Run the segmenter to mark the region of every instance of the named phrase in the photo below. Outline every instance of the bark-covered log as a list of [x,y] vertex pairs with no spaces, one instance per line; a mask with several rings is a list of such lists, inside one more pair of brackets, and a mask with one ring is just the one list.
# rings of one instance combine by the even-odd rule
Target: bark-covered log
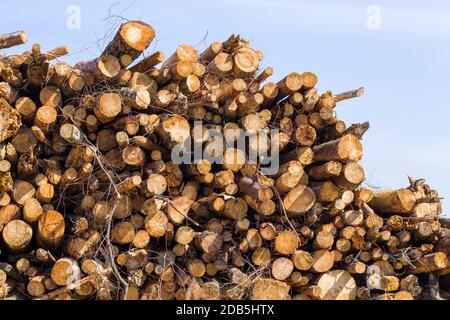
[[17,31],[12,33],[0,35],[0,49],[3,49],[19,45],[26,43],[27,39],[26,33],[25,32],[21,30],[22,31]]
[[151,43],[155,36],[155,30],[149,25],[140,21],[131,21],[125,23],[120,26],[119,30],[111,42],[108,44],[103,52],[103,55],[112,55],[119,58],[125,54],[129,55],[134,61]]

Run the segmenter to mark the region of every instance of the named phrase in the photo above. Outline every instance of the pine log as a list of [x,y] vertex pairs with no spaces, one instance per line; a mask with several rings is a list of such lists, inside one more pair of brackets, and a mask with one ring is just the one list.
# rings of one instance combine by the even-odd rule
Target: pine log
[[142,87],[139,87],[135,89],[131,88],[125,88],[125,87],[120,89],[119,93],[122,98],[123,104],[128,107],[132,109],[136,109],[140,110],[147,109],[151,101],[151,98],[148,90]]
[[443,269],[447,266],[448,262],[447,256],[442,252],[436,252],[424,256],[416,262],[413,263],[414,267],[411,272],[418,274],[416,273],[432,272],[438,270]]
[[315,237],[314,242],[313,244],[316,249],[330,249],[333,245],[334,241],[334,237],[333,236],[330,232],[326,231],[319,231]]
[[271,255],[271,253],[269,249],[264,247],[257,247],[253,252],[251,258],[252,262],[257,266],[261,267],[265,266],[269,263]]
[[34,125],[41,129],[46,133],[50,132],[53,128],[57,119],[57,111],[55,108],[48,106],[43,106],[37,109],[36,115],[34,119]]
[[273,68],[271,67],[267,67],[263,69],[263,71],[256,76],[252,82],[249,87],[249,92],[253,94],[257,93],[260,87],[261,83],[262,83],[273,74]]
[[167,119],[160,124],[157,129],[157,132],[167,147],[171,149],[177,145],[184,142],[188,138],[190,134],[190,126],[186,119],[181,116],[176,115]]
[[15,106],[16,110],[20,113],[22,121],[26,122],[31,123],[34,118],[34,114],[35,114],[37,108],[36,105],[30,98],[26,97],[21,97],[15,102]]
[[44,105],[55,108],[59,106],[60,106],[61,100],[62,99],[60,90],[56,87],[52,86],[45,86],[45,87],[41,89],[39,95],[39,99],[42,105]]
[[313,73],[308,71],[301,73],[302,85],[302,89],[305,90],[309,90],[315,87],[317,83],[318,79],[316,75]]
[[361,140],[366,131],[368,130],[370,126],[369,122],[363,122],[365,123],[361,123],[353,124],[348,128],[345,130],[344,134],[351,134]]
[[322,183],[320,182],[314,182],[310,183],[311,190],[314,192],[316,197],[318,201],[327,203],[335,201],[338,198],[339,194],[339,190],[337,186],[333,183],[330,181],[326,181]]
[[277,99],[280,100],[292,93],[299,90],[302,86],[302,75],[296,72],[293,72],[288,75],[277,83],[278,90],[279,90],[278,94]]
[[272,264],[272,266],[271,273],[274,278],[278,280],[286,280],[291,274],[294,268],[294,266],[291,260],[285,257],[283,257],[276,259]]
[[65,225],[64,218],[58,211],[50,210],[43,213],[40,218],[38,224],[37,234],[37,238],[40,244],[45,248],[51,249],[59,246],[62,242],[65,230]]
[[269,216],[275,213],[276,211],[276,205],[274,201],[273,200],[261,201],[258,200],[248,195],[244,195],[243,199],[244,199],[248,206],[257,212],[265,216]]
[[357,161],[361,159],[362,155],[362,146],[359,140],[355,136],[351,135],[346,135],[339,139],[331,141],[317,146],[313,148],[314,154],[314,161]]
[[135,228],[135,227],[131,222],[125,221],[124,222],[120,222],[115,224],[114,225],[111,232],[111,238],[112,242],[122,245],[131,243],[134,239],[136,235]]
[[76,261],[68,258],[62,258],[57,260],[53,266],[51,270],[51,278],[57,285],[61,286],[65,286],[77,281],[81,278],[81,271]]
[[5,82],[0,82],[0,98],[5,99],[8,103],[12,103],[11,104],[15,102],[18,96],[17,92],[9,83]]
[[297,127],[297,128],[294,135],[295,136],[295,140],[299,145],[304,146],[311,146],[315,141],[317,137],[317,135],[316,130],[312,126],[304,124]]
[[288,152],[284,153],[280,155],[280,163],[284,164],[285,163],[289,161],[296,160],[300,162],[301,164],[305,166],[310,164],[313,162],[314,156],[313,150],[309,147],[300,147]]
[[213,74],[223,75],[229,73],[233,68],[234,63],[231,55],[227,53],[223,52],[219,52],[211,61],[208,65],[208,71]]
[[270,82],[268,82],[263,86],[259,92],[263,95],[263,99],[264,99],[263,103],[261,104],[263,107],[267,107],[271,105],[275,100],[277,97],[279,93],[279,89],[276,83]]
[[342,168],[340,175],[334,179],[333,178],[334,183],[338,186],[339,190],[343,191],[344,190],[353,190],[357,188],[365,179],[365,175],[364,171],[362,167],[359,163],[355,162],[346,163]]
[[0,97],[0,143],[16,134],[19,129],[21,125],[21,117],[18,111],[12,108],[6,100]]
[[233,63],[234,61],[233,69],[234,73],[238,76],[242,76],[247,77],[251,75],[258,69],[259,65],[259,57],[255,51],[249,48],[242,48],[233,53]]
[[199,58],[201,61],[205,63],[209,63],[222,49],[222,44],[219,42],[214,42],[210,44],[212,45],[207,46],[209,47],[201,53]]
[[145,228],[148,233],[151,237],[155,237],[158,238],[163,236],[166,234],[167,228],[169,222],[167,217],[162,211],[158,211],[152,216],[150,215],[145,218]]
[[364,220],[364,215],[362,211],[356,210],[349,210],[345,212],[344,211],[343,217],[345,225],[350,226],[356,227],[362,224]]
[[313,264],[313,258],[309,252],[301,250],[295,250],[292,256],[292,260],[295,267],[297,269],[301,271],[306,271],[310,270]]
[[12,220],[3,227],[2,234],[2,238],[5,245],[7,246],[8,250],[15,253],[20,252],[25,250],[30,242],[33,234],[32,228],[25,222],[21,220]]
[[250,300],[285,300],[289,298],[289,286],[284,282],[276,280],[263,278],[258,278],[252,285],[250,295]]
[[80,70],[83,72],[93,75],[93,76],[97,82],[112,80],[114,78],[119,75],[121,68],[120,62],[116,57],[111,55],[105,54],[98,58],[90,61],[80,62],[74,66],[75,68]]
[[341,172],[342,168],[342,164],[338,162],[334,161],[329,161],[322,165],[312,166],[307,169],[307,172],[311,179],[319,181],[326,180],[330,178],[337,177]]
[[149,71],[155,66],[164,61],[165,57],[164,53],[161,51],[156,51],[156,52],[147,57],[146,57],[136,64],[130,68],[128,69],[132,72],[136,72],[145,73]]
[[389,214],[390,213],[397,213],[406,214],[410,213],[414,206],[416,200],[412,192],[408,189],[400,189],[400,190],[375,193],[373,199],[368,203],[370,207],[377,211],[377,212]]
[[131,146],[127,146],[122,152],[122,155],[123,161],[127,164],[131,166],[142,166],[147,162],[146,157],[147,159],[145,152],[140,148],[139,147],[130,145]]
[[312,271],[319,273],[323,273],[328,271],[333,267],[334,263],[334,257],[333,253],[327,250],[319,250],[313,253],[313,262],[311,268]]
[[234,198],[236,199],[232,199],[226,200],[225,205],[223,212],[228,218],[236,220],[239,220],[243,218],[247,215],[248,207],[248,206],[244,199],[240,198]]
[[167,211],[168,216],[172,222],[178,224],[183,222],[188,216],[189,212],[197,197],[198,190],[199,186],[195,181],[189,181],[186,185],[181,196],[178,197],[171,201],[168,206]]
[[357,97],[361,96],[364,92],[364,88],[362,87],[359,88],[354,90],[353,90],[341,93],[342,94],[335,95],[334,99],[335,99],[336,102],[340,102],[340,101]]
[[218,251],[222,248],[223,240],[223,236],[215,232],[207,231],[203,231],[196,236],[195,239],[196,246],[200,249],[205,253],[213,256],[218,253]]
[[387,292],[392,292],[398,290],[400,281],[399,280],[396,276],[390,276],[384,275],[380,276],[375,274],[372,274],[367,277],[366,284],[369,289],[381,290]]
[[42,276],[34,276],[28,281],[27,286],[27,292],[33,297],[38,297],[43,296],[46,290],[44,283],[44,277]]
[[242,177],[238,182],[239,190],[244,193],[247,194],[253,198],[262,201],[266,201],[270,200],[273,196],[273,194],[272,190],[268,187],[262,184],[258,181],[256,179],[252,179],[247,177]]
[[123,55],[126,54],[130,56],[132,60],[135,60],[151,43],[155,36],[155,30],[150,26],[140,21],[131,21],[124,23],[120,26],[119,30],[113,39],[106,47],[102,55],[111,55],[119,58]]
[[277,235],[278,234],[277,231],[272,223],[268,222],[265,222],[260,225],[259,230],[261,237],[265,240],[270,241],[274,239]]
[[333,270],[322,275],[319,279],[317,284],[320,289],[321,287],[320,300],[355,300],[356,296],[356,291],[357,287],[354,278],[347,272],[343,270]]
[[26,43],[27,39],[26,33],[24,31],[20,30],[12,33],[0,35],[0,49],[3,49],[8,48]]
[[293,189],[287,193],[283,200],[283,204],[288,213],[294,216],[302,215],[306,213],[310,209],[311,209],[315,202],[315,195],[313,191],[306,186],[298,186]]
[[275,239],[275,250],[281,254],[286,255],[292,254],[297,248],[299,244],[299,240],[298,235],[291,231],[283,231],[285,232],[278,233],[277,237]]

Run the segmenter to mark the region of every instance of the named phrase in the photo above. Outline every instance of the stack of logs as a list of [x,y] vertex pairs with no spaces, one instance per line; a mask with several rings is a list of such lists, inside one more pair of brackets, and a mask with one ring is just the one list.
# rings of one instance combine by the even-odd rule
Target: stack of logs
[[[140,21],[123,23],[116,35],[98,58],[72,66],[58,59],[69,52],[65,45],[44,53],[38,43],[22,54],[0,57],[0,298],[15,299],[367,299],[399,299],[440,298],[445,295],[438,283],[448,284],[450,230],[438,221],[441,210],[440,197],[422,180],[410,179],[409,186],[401,190],[376,192],[362,185],[366,176],[359,162],[362,156],[361,140],[369,125],[364,123],[348,126],[336,117],[335,107],[338,102],[360,96],[364,88],[338,94],[328,91],[321,95],[316,88],[317,76],[311,72],[292,72],[277,82],[266,81],[273,73],[272,68],[258,69],[264,53],[251,49],[249,42],[235,35],[223,42],[214,42],[202,52],[187,44],[181,44],[167,59],[161,50],[141,58],[156,34],[152,27]],[[176,164],[171,155],[173,147],[191,140],[209,154],[223,154],[223,163],[213,163],[205,159],[191,163]],[[259,153],[272,148],[279,150],[279,169],[269,174],[262,164],[247,161],[249,149]],[[25,33],[21,31],[0,36],[0,49],[26,43]],[[235,141],[243,133],[251,135],[245,148],[222,145],[223,138],[211,135],[210,128]],[[262,143],[257,137],[273,128],[280,130]]]

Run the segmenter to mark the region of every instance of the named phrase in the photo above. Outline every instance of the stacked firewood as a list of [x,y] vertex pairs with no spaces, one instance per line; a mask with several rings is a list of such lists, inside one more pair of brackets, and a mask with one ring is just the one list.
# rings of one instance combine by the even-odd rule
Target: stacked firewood
[[[311,72],[293,72],[276,82],[271,82],[272,68],[259,68],[264,53],[251,48],[249,42],[234,34],[224,42],[214,42],[202,52],[187,44],[182,44],[167,57],[161,50],[142,57],[155,36],[154,28],[140,21],[125,22],[98,58],[71,66],[59,59],[69,52],[65,45],[46,52],[37,44],[23,54],[0,56],[0,298],[16,299],[400,299],[439,298],[439,282],[450,270],[448,262],[450,230],[438,221],[442,210],[439,195],[422,180],[410,179],[408,188],[377,192],[363,185],[365,174],[360,162],[363,154],[361,140],[370,124],[364,123],[348,126],[336,117],[335,106],[341,101],[360,96],[364,88],[338,94],[329,91],[318,93],[317,76]],[[175,162],[175,151],[190,155],[187,142],[198,147],[207,157],[195,161]],[[0,36],[0,49],[26,43],[25,33],[21,31]],[[257,161],[250,161],[250,153],[257,154]],[[245,135],[245,146],[236,145]],[[268,170],[267,157],[275,170]],[[210,161],[219,154],[221,161]]]

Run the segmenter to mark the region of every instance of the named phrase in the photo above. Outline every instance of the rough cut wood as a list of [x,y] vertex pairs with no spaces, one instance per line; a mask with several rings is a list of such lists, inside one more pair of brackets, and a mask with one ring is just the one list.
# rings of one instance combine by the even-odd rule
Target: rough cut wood
[[[337,103],[362,95],[363,88],[337,94],[329,90],[321,93],[317,87],[318,76],[310,71],[296,70],[279,79],[272,79],[274,68],[259,66],[264,54],[238,35],[206,45],[179,44],[174,52],[166,56],[162,51],[145,52],[156,35],[154,29],[142,21],[126,21],[97,58],[72,65],[63,61],[69,50],[65,44],[45,52],[37,42],[27,51],[0,57],[0,262],[0,299],[19,297],[44,300],[178,299],[409,300],[440,296],[449,297],[444,291],[449,288],[450,222],[439,218],[443,210],[440,195],[422,180],[409,177],[409,186],[398,190],[376,192],[364,185],[365,173],[361,164],[363,136],[370,126],[368,122],[346,125],[338,116]],[[24,32],[0,35],[0,49],[24,43]]]
[[140,72],[145,73],[149,71],[155,66],[160,63],[164,61],[165,57],[165,56],[164,52],[160,51],[156,51],[156,52],[145,58],[141,60],[141,61],[130,68],[130,71],[135,72]]
[[284,282],[276,280],[260,278],[253,283],[251,290],[251,294],[250,299],[255,300],[286,300],[289,296],[289,286]]
[[345,271],[341,270],[334,270],[329,272],[322,275],[318,281],[318,285],[321,289],[320,298],[322,300],[354,300],[356,297],[356,285],[355,281],[349,273]]
[[407,214],[412,210],[416,200],[412,192],[408,189],[400,189],[400,190],[375,193],[374,198],[368,203],[373,209],[383,213],[400,213]]
[[62,286],[68,285],[80,279],[81,275],[81,271],[76,261],[71,259],[66,258],[62,258],[57,260],[53,266],[51,272],[51,278],[57,285]]
[[79,63],[74,67],[84,72],[92,75],[96,81],[102,81],[111,80],[117,76],[118,76],[121,68],[119,60],[115,57],[111,55],[105,54],[98,58],[90,61],[82,62]]
[[282,254],[286,255],[291,254],[297,249],[299,242],[298,235],[291,231],[283,231],[285,232],[278,233],[277,237],[275,239],[275,247],[276,251]]
[[64,218],[59,212],[52,210],[43,213],[38,222],[37,235],[38,240],[44,247],[51,248],[59,246],[62,242],[65,230],[65,225]]
[[338,162],[334,161],[329,161],[325,163],[326,164],[316,166],[312,166],[308,168],[308,174],[312,179],[320,181],[321,180],[325,180],[334,177],[338,176],[341,172],[342,168],[342,164]]
[[308,187],[302,185],[295,188],[288,192],[283,200],[283,204],[285,208],[288,212],[294,216],[299,215],[306,213],[310,209],[311,209],[315,202],[315,195],[313,191]]
[[361,96],[364,92],[364,88],[362,87],[359,88],[355,90],[347,91],[343,93],[339,94],[334,97],[335,101],[337,102],[348,99]]
[[447,256],[442,252],[435,252],[437,253],[432,253],[424,256],[420,259],[419,259],[415,265],[416,267],[413,271],[414,273],[418,273],[434,271],[445,268],[446,267],[448,263]]
[[317,146],[313,148],[314,154],[314,161],[357,161],[361,159],[362,155],[362,146],[359,140],[355,136],[351,135],[346,135],[339,139],[331,141]]
[[11,107],[8,102],[4,99],[0,97],[0,142],[1,142],[11,137],[16,134],[20,127],[21,123],[21,118],[19,112]]
[[172,149],[174,147],[178,144],[182,143],[189,137],[190,133],[190,126],[188,122],[185,118],[181,116],[176,115],[169,118],[160,124],[160,126],[156,129],[161,138],[164,142],[168,148]]
[[301,271],[306,271],[310,270],[313,264],[313,258],[309,252],[301,250],[297,250],[293,253],[292,260],[295,267],[295,268]]
[[188,216],[190,210],[196,199],[199,185],[195,181],[190,181],[185,187],[182,195],[176,198],[168,205],[167,212],[169,217],[172,222],[178,224],[183,222]]
[[339,176],[334,179],[335,184],[337,185],[340,190],[353,190],[357,188],[365,179],[365,175],[364,171],[362,167],[359,163],[355,162],[350,162],[343,166]]
[[2,234],[2,238],[4,242],[10,251],[15,252],[19,252],[25,250],[31,240],[33,232],[31,227],[25,222],[21,220],[12,220],[3,227]]
[[334,257],[333,253],[327,250],[319,250],[313,253],[313,260],[311,268],[312,271],[319,273],[323,273],[328,271],[333,267],[334,263]]
[[288,75],[277,83],[278,90],[279,90],[278,94],[277,99],[281,99],[292,93],[293,93],[298,90],[302,87],[302,75],[296,72],[293,72]]
[[233,58],[234,66],[233,64],[235,74],[239,76],[247,76],[251,75],[258,69],[259,63],[259,57],[255,51],[250,48],[244,48],[239,49],[234,53]]
[[131,21],[125,23],[120,26],[119,30],[112,41],[108,44],[103,52],[103,55],[112,55],[119,58],[125,54],[129,55],[132,60],[136,59],[150,44],[154,38],[156,33],[152,27],[145,23],[140,21]]
[[24,31],[20,30],[12,33],[0,35],[0,49],[3,49],[19,45],[26,43],[27,39],[26,33]]

